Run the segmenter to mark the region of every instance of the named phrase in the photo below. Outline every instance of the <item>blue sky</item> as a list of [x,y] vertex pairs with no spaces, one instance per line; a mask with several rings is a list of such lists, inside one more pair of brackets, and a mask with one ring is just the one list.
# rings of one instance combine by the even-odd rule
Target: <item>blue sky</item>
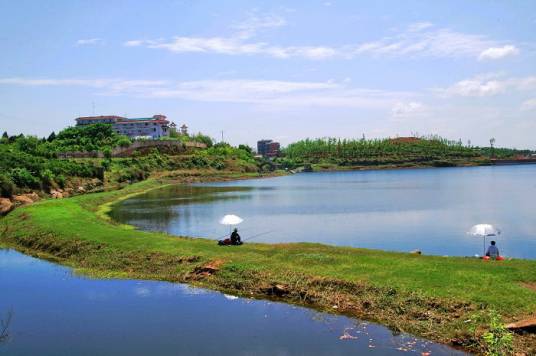
[[226,141],[254,144],[258,138],[273,138],[285,144],[304,137],[381,137],[413,134],[435,134],[483,145],[495,136],[498,146],[536,147],[536,2],[532,1],[265,1],[16,1],[0,0],[0,129],[13,134],[21,132],[43,136],[72,124],[77,116],[93,115],[93,104],[97,115],[113,114],[139,117],[162,113],[178,124],[186,123],[192,129],[219,138],[223,129]]

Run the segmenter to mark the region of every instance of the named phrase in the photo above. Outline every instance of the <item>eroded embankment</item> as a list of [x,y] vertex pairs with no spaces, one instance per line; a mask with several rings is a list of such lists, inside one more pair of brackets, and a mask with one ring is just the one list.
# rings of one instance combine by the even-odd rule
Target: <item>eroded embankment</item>
[[[536,308],[536,293],[520,284],[536,282],[536,263],[532,261],[507,261],[503,264],[493,263],[485,264],[474,259],[430,257],[350,248],[333,247],[316,244],[251,244],[238,247],[219,247],[211,240],[172,237],[165,234],[143,232],[99,218],[95,212],[102,205],[128,195],[158,187],[163,182],[149,181],[114,192],[102,193],[55,201],[48,201],[19,209],[0,221],[1,242],[24,252],[74,267],[80,272],[101,277],[136,278],[182,282],[244,296],[263,298],[273,298],[378,322],[400,331],[404,331],[436,341],[454,345],[475,352],[484,352],[487,347],[481,336],[487,329],[489,309],[497,309],[507,320],[515,320],[531,314]],[[536,351],[536,340],[532,334],[515,334],[514,341],[516,350],[529,353]]]

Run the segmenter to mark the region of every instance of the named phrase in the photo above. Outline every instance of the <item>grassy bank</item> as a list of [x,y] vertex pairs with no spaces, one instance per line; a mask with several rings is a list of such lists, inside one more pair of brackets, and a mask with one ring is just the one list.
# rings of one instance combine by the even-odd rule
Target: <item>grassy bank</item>
[[[469,258],[423,256],[353,248],[337,247],[306,243],[269,245],[252,243],[239,247],[220,247],[212,240],[170,236],[166,234],[139,231],[103,218],[111,202],[174,182],[188,183],[198,181],[246,178],[256,175],[229,174],[219,171],[195,171],[178,174],[158,180],[152,179],[115,191],[78,196],[68,199],[44,201],[18,209],[0,220],[0,243],[40,257],[51,259],[74,268],[80,272],[101,277],[153,279],[187,283],[245,296],[281,299],[290,302],[379,322],[393,328],[476,352],[485,352],[488,347],[481,336],[488,330],[490,310],[496,310],[508,321],[532,315],[536,310],[536,293],[530,287],[536,283],[536,261],[520,260],[487,263]],[[514,335],[515,350],[536,353],[536,338],[531,335]]]

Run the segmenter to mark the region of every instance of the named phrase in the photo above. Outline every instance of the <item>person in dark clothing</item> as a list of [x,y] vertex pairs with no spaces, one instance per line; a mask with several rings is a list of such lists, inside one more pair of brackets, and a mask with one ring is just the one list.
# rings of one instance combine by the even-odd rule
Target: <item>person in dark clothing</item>
[[488,248],[486,255],[487,256],[491,258],[496,259],[500,256],[499,251],[496,245],[496,243],[495,241],[491,241],[491,245]]
[[238,245],[242,244],[241,238],[238,232],[237,228],[235,228],[231,234],[230,239],[231,237],[231,243],[234,245]]

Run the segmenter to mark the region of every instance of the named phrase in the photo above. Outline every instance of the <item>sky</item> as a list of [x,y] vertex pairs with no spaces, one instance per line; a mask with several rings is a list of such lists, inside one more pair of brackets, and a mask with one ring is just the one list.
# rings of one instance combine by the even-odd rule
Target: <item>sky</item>
[[73,124],[76,117],[94,115],[117,115],[140,118],[162,113],[178,125],[187,124],[192,132],[202,132],[220,140],[223,130],[224,140],[233,144],[245,143],[253,146],[258,139],[269,138],[285,144],[304,138],[328,137],[369,138],[433,134],[475,145],[489,145],[489,138],[495,138],[498,146],[536,149],[536,0],[365,1],[350,0],[264,1],[119,1],[60,1],[0,0],[0,131],[44,136]]

